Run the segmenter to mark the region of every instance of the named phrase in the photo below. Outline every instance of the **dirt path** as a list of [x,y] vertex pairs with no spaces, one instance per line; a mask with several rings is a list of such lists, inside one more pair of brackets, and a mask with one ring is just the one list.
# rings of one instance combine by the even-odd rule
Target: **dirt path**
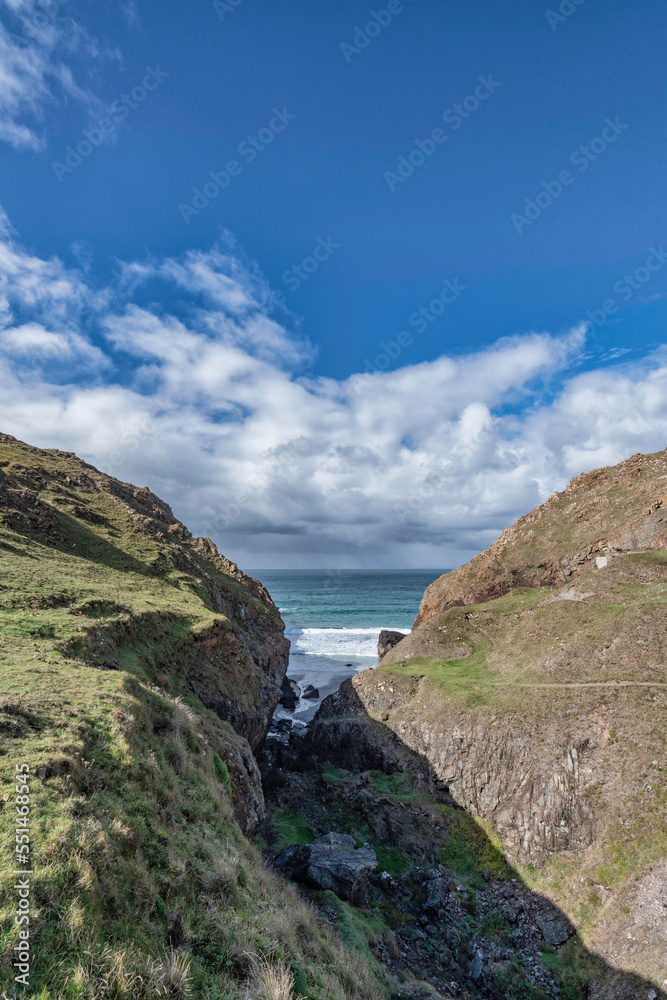
[[487,682],[492,686],[530,687],[549,688],[577,688],[600,687],[609,687],[613,688],[624,687],[646,687],[667,688],[667,683],[657,682],[606,681],[608,682],[534,683],[491,682]]

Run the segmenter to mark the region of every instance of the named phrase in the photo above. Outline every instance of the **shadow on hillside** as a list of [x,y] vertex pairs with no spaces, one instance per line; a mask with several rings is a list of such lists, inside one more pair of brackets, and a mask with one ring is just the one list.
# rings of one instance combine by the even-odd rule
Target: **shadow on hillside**
[[[512,879],[521,899],[522,915],[514,926],[515,948],[521,952],[521,941],[528,941],[528,951],[543,951],[545,964],[560,980],[562,1000],[667,1000],[667,994],[655,984],[637,975],[616,969],[599,956],[585,949],[566,915],[546,897],[526,886],[518,872],[470,814],[454,804],[448,791],[425,756],[408,747],[393,730],[370,716],[348,680],[340,691],[324,699],[302,748],[295,756],[290,744],[285,745],[282,762],[285,770],[305,771],[315,760],[355,773],[382,772],[386,775],[410,774],[450,816],[450,826],[440,858],[450,873],[491,896],[497,891],[498,902],[503,903],[503,884],[512,894]],[[474,995],[501,1000],[514,1000],[543,995],[517,983],[484,982],[477,977]],[[565,944],[556,940],[568,924],[570,937]],[[550,935],[555,943],[550,947],[546,940]],[[301,742],[297,734],[289,743]],[[280,801],[280,790],[272,797]],[[415,837],[419,836],[414,818]],[[444,910],[439,916],[444,922]]]
[[68,554],[77,556],[119,572],[127,572],[153,578],[162,575],[164,583],[173,586],[178,585],[164,576],[165,567],[159,559],[152,562],[144,561],[130,554],[108,539],[89,528],[79,519],[58,508],[48,505],[52,518],[59,528],[60,537],[56,537],[49,532],[23,525],[13,525],[12,530],[28,540]]

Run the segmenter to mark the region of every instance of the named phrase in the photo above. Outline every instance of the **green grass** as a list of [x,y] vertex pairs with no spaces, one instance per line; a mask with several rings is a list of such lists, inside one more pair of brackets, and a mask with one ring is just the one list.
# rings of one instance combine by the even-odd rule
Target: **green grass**
[[231,800],[232,792],[231,777],[227,765],[216,752],[213,756],[216,777],[220,783],[224,785],[228,795]]
[[418,675],[427,677],[446,692],[448,696],[472,704],[486,704],[492,695],[488,689],[492,682],[499,680],[499,675],[488,667],[487,656],[492,644],[486,637],[479,635],[473,637],[466,635],[462,641],[470,648],[470,656],[457,660],[420,657],[413,657],[403,664],[394,664],[383,666],[380,670],[402,676],[413,676]]
[[667,565],[667,552],[660,550],[653,550],[651,551],[635,552],[623,555],[621,558],[625,560],[632,560],[649,562],[663,565]]
[[370,776],[371,784],[375,791],[387,797],[390,801],[401,802],[408,802],[414,799],[414,791],[412,778],[409,774],[402,772],[397,772],[393,774],[389,774],[379,771],[371,771]]
[[411,861],[402,855],[397,848],[389,846],[374,844],[374,848],[378,861],[378,870],[387,872],[391,875],[399,875],[408,869],[411,865]]
[[472,885],[483,886],[483,875],[486,868],[496,878],[508,878],[512,876],[512,870],[505,857],[499,837],[488,823],[462,810],[442,805],[441,810],[448,823],[448,837],[441,851],[440,861],[461,879]]
[[393,942],[393,937],[384,917],[378,909],[366,910],[361,910],[338,898],[330,890],[316,894],[319,899],[333,909],[336,914],[336,928],[342,939],[349,947],[363,956],[372,966],[377,962],[372,954],[370,946],[377,943],[383,939]]
[[272,814],[271,823],[276,835],[273,849],[278,850],[290,845],[297,844],[304,846],[312,843],[316,838],[315,834],[306,820],[299,814],[277,811]]
[[604,967],[600,959],[585,950],[577,935],[556,952],[547,945],[543,945],[541,958],[543,965],[556,977],[562,1000],[584,1000],[588,995],[588,987],[592,981],[604,978]]
[[349,773],[339,767],[333,765],[328,762],[324,762],[319,765],[322,776],[326,781],[333,782],[346,782],[349,778]]
[[[382,973],[342,945],[292,889],[267,871],[256,848],[241,834],[234,811],[245,803],[247,744],[202,703],[189,681],[196,670],[197,691],[209,690],[236,701],[250,716],[256,710],[262,678],[239,653],[269,633],[273,613],[205,543],[193,546],[149,493],[106,478],[73,458],[0,441],[0,469],[18,481],[24,497],[0,473],[0,673],[0,994],[16,996],[11,958],[17,938],[13,865],[15,763],[28,762],[31,773],[31,849],[34,964],[25,1000],[144,1000],[157,995],[227,1000],[257,986],[258,967],[248,956],[264,957],[273,967],[303,971],[311,1000],[378,1000],[388,992]],[[30,491],[37,491],[55,530],[40,526]]]

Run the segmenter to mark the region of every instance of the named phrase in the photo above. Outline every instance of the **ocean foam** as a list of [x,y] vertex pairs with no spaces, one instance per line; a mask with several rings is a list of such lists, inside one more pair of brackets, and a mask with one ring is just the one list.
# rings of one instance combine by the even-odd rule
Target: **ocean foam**
[[[339,629],[335,628],[288,628],[285,634],[292,644],[292,654],[299,654],[339,657],[363,656],[376,657],[380,628]],[[409,628],[402,627],[394,630],[408,632]]]

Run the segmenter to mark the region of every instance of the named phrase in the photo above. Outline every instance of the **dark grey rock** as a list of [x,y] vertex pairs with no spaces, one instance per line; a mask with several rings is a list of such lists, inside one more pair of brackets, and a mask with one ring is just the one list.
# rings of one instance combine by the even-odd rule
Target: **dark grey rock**
[[484,964],[483,959],[483,954],[478,950],[469,966],[469,975],[472,980],[476,982],[481,979],[483,972],[483,968]]
[[408,634],[390,630],[382,630],[379,635],[378,644],[378,657],[381,659],[389,650],[393,648]]
[[314,687],[313,685],[309,684],[302,693],[302,697],[306,699],[318,700],[320,696],[319,689]]
[[282,683],[280,704],[289,711],[293,711],[296,707],[298,701],[301,695],[301,689],[294,681],[285,676]]
[[501,905],[500,909],[506,920],[511,923],[515,923],[518,916],[518,911],[509,901],[504,901]]
[[357,849],[353,838],[348,834],[329,833],[307,846],[292,845],[284,849],[274,860],[274,867],[289,877],[318,889],[332,890],[339,898],[353,902],[362,898],[368,875],[377,868],[377,856],[369,844]]
[[447,876],[439,876],[429,879],[426,885],[427,895],[427,899],[424,905],[425,911],[429,913],[437,913],[446,903],[448,898],[450,878]]
[[538,914],[535,919],[538,926],[546,942],[555,947],[562,945],[575,934],[576,929],[565,915],[560,913],[547,911]]

